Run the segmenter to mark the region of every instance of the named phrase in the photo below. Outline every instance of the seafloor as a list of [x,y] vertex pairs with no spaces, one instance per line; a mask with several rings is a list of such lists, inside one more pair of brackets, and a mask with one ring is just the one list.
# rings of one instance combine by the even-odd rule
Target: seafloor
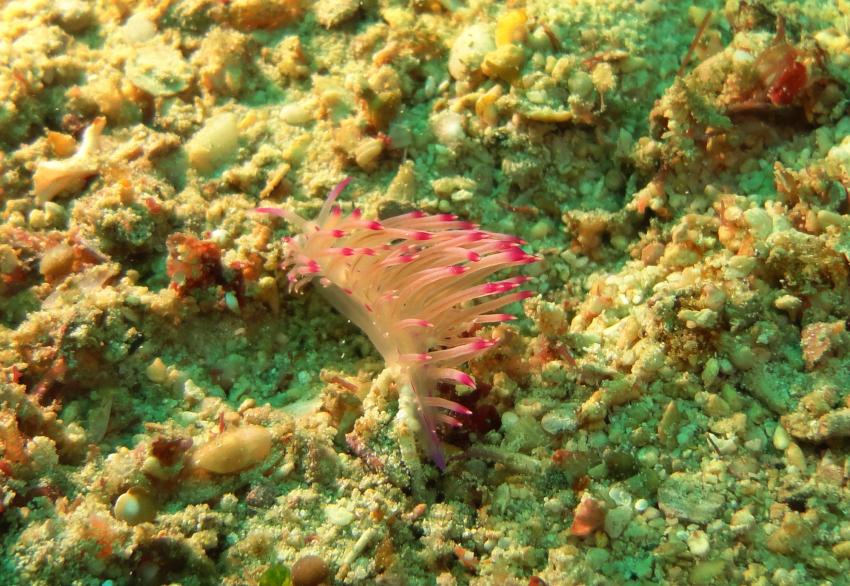
[[[636,1],[628,0],[537,0],[506,2],[440,0],[10,0],[0,7],[0,585],[355,585],[850,584],[850,198],[850,2],[819,0]],[[477,390],[443,384],[438,391],[472,410],[456,430],[440,430],[448,465],[442,472],[431,462],[399,405],[398,383],[366,336],[329,306],[313,284],[289,294],[283,237],[294,227],[254,208],[279,207],[312,219],[329,191],[346,176],[353,179],[338,201],[381,220],[416,209],[459,216],[492,231],[518,235],[541,261],[522,269],[535,296],[507,308],[520,319],[477,329],[499,344],[461,368],[479,381]]]

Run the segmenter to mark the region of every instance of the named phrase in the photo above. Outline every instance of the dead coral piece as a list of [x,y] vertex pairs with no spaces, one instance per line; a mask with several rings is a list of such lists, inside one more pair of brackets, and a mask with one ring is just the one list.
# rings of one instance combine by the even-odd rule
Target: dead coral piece
[[34,193],[37,203],[42,204],[51,200],[60,193],[68,194],[81,190],[87,179],[98,172],[98,162],[96,158],[100,145],[100,138],[107,119],[101,116],[95,119],[84,133],[82,141],[76,153],[71,158],[63,160],[54,160],[38,163],[33,177]]

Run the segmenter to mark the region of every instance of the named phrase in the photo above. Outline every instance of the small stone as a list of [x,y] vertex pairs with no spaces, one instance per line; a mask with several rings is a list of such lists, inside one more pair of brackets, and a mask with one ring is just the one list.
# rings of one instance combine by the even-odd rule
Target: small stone
[[325,509],[325,516],[326,520],[334,525],[342,527],[349,525],[354,519],[353,513],[347,509],[337,505],[328,505]]
[[795,311],[802,307],[802,301],[800,298],[787,294],[779,297],[774,301],[774,305],[777,309],[788,312]]
[[276,495],[277,495],[276,490],[270,484],[261,484],[251,488],[246,495],[245,501],[248,506],[259,508],[269,508],[274,504]]
[[146,369],[146,375],[150,381],[159,384],[164,384],[168,378],[168,370],[162,359],[157,356]]
[[0,274],[9,275],[19,268],[21,264],[14,249],[7,244],[0,244]]
[[665,408],[660,421],[657,427],[658,438],[665,444],[669,444],[673,441],[680,426],[681,416],[677,404],[675,400],[671,400]]
[[584,100],[590,99],[594,91],[593,81],[591,75],[582,70],[578,69],[570,77],[567,84],[571,93],[576,95],[580,98]]
[[717,421],[711,424],[710,429],[717,434],[743,437],[746,431],[747,419],[746,413],[736,413],[731,416]]
[[644,467],[651,468],[655,466],[658,462],[660,454],[658,449],[653,446],[648,446],[640,449],[637,456],[638,460]]
[[785,451],[785,457],[786,463],[789,467],[791,466],[795,467],[798,471],[803,472],[806,470],[806,460],[805,455],[797,443],[791,443]]
[[735,512],[732,516],[730,523],[730,528],[735,534],[745,533],[752,529],[755,525],[755,518],[747,507]]
[[630,506],[620,506],[612,509],[606,514],[603,527],[606,534],[613,539],[618,538],[625,530],[631,521],[633,514]]
[[151,39],[157,34],[157,30],[156,26],[145,13],[139,12],[129,17],[122,28],[121,32],[125,40],[131,43],[142,43]]
[[817,477],[820,482],[836,486],[841,486],[845,478],[844,469],[831,450],[827,450],[817,465]]
[[708,433],[708,439],[711,446],[721,455],[729,455],[735,453],[737,450],[737,440],[733,437],[720,437],[712,433]]
[[384,142],[377,138],[366,138],[358,143],[354,151],[354,155],[355,161],[360,168],[366,170],[372,169],[378,158],[382,154],[384,147]]
[[293,564],[291,572],[292,582],[292,586],[318,586],[322,584],[327,580],[329,572],[327,564],[321,557],[314,555],[307,555],[300,558]]
[[156,515],[156,506],[150,494],[144,489],[140,487],[133,487],[119,496],[114,505],[113,512],[115,518],[124,521],[130,525],[136,525],[143,522],[153,521]]
[[759,208],[752,208],[747,210],[742,214],[749,225],[757,240],[763,240],[769,236],[773,229],[773,221],[769,214],[766,210]]
[[242,31],[263,30],[272,30],[295,22],[301,17],[303,12],[302,3],[294,0],[230,0],[227,4],[230,23],[237,29]]
[[59,243],[46,251],[42,257],[39,266],[39,271],[46,279],[54,279],[66,274],[71,270],[74,259],[74,251],[72,247],[63,243]]
[[464,117],[457,113],[447,110],[434,115],[431,119],[431,125],[435,136],[442,145],[449,148],[453,148],[461,144],[463,140],[466,136],[464,128]]
[[840,341],[846,337],[846,326],[843,320],[832,322],[819,322],[810,324],[804,327],[801,333],[801,344],[804,360],[808,369],[812,370],[823,360],[831,355],[842,346]]
[[314,120],[314,115],[315,105],[303,99],[303,101],[288,103],[281,107],[279,115],[285,123],[295,126],[304,126]]
[[574,519],[570,530],[572,535],[580,537],[586,537],[592,535],[599,527],[603,525],[606,515],[603,501],[597,500],[585,493],[574,511]]
[[195,133],[185,147],[191,166],[203,173],[210,173],[233,156],[236,152],[238,147],[238,122],[235,114],[227,112],[215,116],[209,119],[199,131]]
[[187,88],[192,80],[194,74],[191,67],[178,50],[167,46],[153,46],[140,49],[133,59],[127,65],[126,72],[128,79],[137,87],[154,96],[170,96],[178,93]]
[[361,0],[318,0],[314,8],[318,22],[323,26],[328,29],[336,27],[353,18],[357,13],[361,5]]
[[712,584],[724,571],[726,563],[723,559],[707,560],[696,563],[690,573],[690,583],[696,585],[705,585]]
[[604,459],[608,472],[609,477],[616,480],[623,480],[636,474],[639,470],[636,458],[627,452],[618,450],[613,450],[605,455]]
[[585,556],[585,561],[590,568],[597,571],[601,570],[610,560],[610,554],[607,550],[600,547],[592,547],[594,548],[589,548]]
[[788,434],[782,425],[777,425],[772,438],[772,442],[774,446],[777,450],[783,451],[787,449],[791,442],[791,440]]
[[755,365],[756,357],[752,349],[740,343],[735,343],[732,347],[729,353],[729,359],[736,368],[740,370],[749,370]]
[[516,80],[519,76],[525,60],[525,55],[523,50],[519,47],[512,44],[507,44],[487,53],[481,64],[481,69],[488,77],[501,79],[508,82]]
[[717,378],[720,372],[720,364],[716,357],[712,357],[707,360],[705,365],[701,374],[701,378],[705,386],[710,386]]
[[212,439],[197,449],[192,460],[194,465],[205,470],[219,474],[232,474],[252,467],[263,461],[268,455],[271,450],[272,437],[270,432],[262,426],[248,424],[228,430]]
[[766,546],[770,551],[784,555],[792,555],[806,550],[810,545],[813,538],[812,532],[800,514],[793,512],[787,512],[784,517],[781,526],[770,534],[766,541]]
[[681,519],[686,519],[696,523],[706,523],[715,519],[726,499],[721,493],[713,491],[711,486],[703,483],[698,477],[684,473],[673,473],[660,487],[658,493],[658,505],[668,515]]
[[496,48],[492,28],[485,24],[474,24],[463,30],[453,43],[449,56],[448,67],[450,74],[457,80],[462,80],[467,78],[478,71],[486,55]]
[[551,223],[548,220],[544,219],[535,223],[531,228],[529,232],[529,236],[534,240],[541,240],[547,237],[551,233],[552,229]]
[[63,30],[70,34],[74,34],[81,33],[93,24],[97,20],[93,7],[91,3],[78,0],[60,0],[53,8],[53,16]]
[[728,403],[718,395],[713,393],[707,396],[705,404],[705,412],[712,417],[727,417],[732,411]]
[[556,435],[560,433],[575,431],[578,427],[578,421],[575,415],[575,409],[568,409],[560,408],[549,412],[544,415],[541,420],[541,426],[546,432],[552,435]]
[[839,559],[850,559],[850,541],[842,541],[833,546],[832,550],[834,555]]
[[710,550],[710,543],[707,534],[701,530],[697,530],[688,535],[687,543],[689,551],[696,557],[705,557]]
[[709,329],[715,327],[718,321],[718,316],[717,312],[711,309],[705,308],[698,311],[686,309],[680,310],[677,315],[680,321],[685,322],[686,327],[690,329],[699,328]]

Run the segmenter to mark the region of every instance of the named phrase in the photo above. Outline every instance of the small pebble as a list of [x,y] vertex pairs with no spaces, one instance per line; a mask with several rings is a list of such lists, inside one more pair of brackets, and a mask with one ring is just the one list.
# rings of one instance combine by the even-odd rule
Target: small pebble
[[785,451],[785,457],[786,463],[789,467],[791,466],[795,467],[798,471],[803,472],[806,470],[806,460],[805,455],[800,447],[795,443],[791,443]]
[[574,432],[578,427],[578,422],[574,410],[560,409],[556,409],[545,414],[541,420],[541,425],[546,432],[552,435],[556,435],[565,432]]
[[327,564],[321,557],[314,555],[307,555],[298,559],[291,568],[292,586],[319,586],[327,581],[329,570]]
[[271,450],[272,437],[270,432],[264,427],[257,425],[243,425],[226,431],[199,447],[193,456],[193,463],[198,467],[208,471],[220,474],[226,474],[235,473],[249,468],[263,461],[268,455]]
[[122,33],[125,39],[131,43],[142,43],[151,39],[157,34],[156,25],[143,13],[136,13],[129,17],[122,28]]
[[619,506],[607,512],[604,522],[603,527],[607,535],[613,539],[620,537],[631,521],[633,514],[630,506]]
[[786,450],[790,444],[791,441],[789,436],[785,430],[781,425],[777,425],[774,432],[772,439],[773,444],[776,449],[782,451]]
[[151,382],[162,384],[166,382],[167,378],[167,367],[161,359],[156,357],[146,369],[146,375]]
[[48,279],[55,278],[67,273],[71,270],[74,259],[74,252],[71,246],[61,243],[48,249],[44,254],[41,259],[39,267],[39,272]]
[[156,515],[156,507],[153,500],[145,489],[138,487],[134,487],[119,496],[114,505],[113,512],[115,518],[124,521],[130,525],[136,525],[143,522],[153,521]]
[[203,173],[210,173],[223,163],[235,155],[238,147],[238,121],[235,114],[226,112],[214,116],[206,121],[204,125],[190,140],[185,147],[191,166]]
[[345,526],[353,522],[354,516],[352,512],[342,507],[334,505],[330,505],[325,508],[325,516],[327,520],[334,525],[341,526]]
[[694,556],[703,557],[710,551],[710,545],[708,537],[704,531],[697,530],[690,534],[687,540],[687,544],[690,551]]

